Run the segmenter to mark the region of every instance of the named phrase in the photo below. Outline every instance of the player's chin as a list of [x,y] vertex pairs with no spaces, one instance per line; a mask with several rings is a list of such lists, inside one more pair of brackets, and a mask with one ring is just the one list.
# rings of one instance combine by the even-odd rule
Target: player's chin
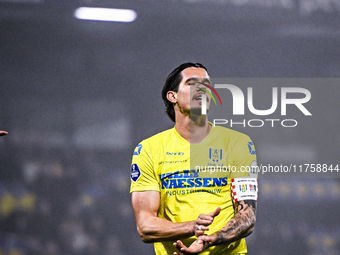
[[[201,107],[191,107],[190,112],[191,115],[199,116],[203,115],[202,112],[202,111]],[[210,109],[207,109],[207,114],[209,110]]]

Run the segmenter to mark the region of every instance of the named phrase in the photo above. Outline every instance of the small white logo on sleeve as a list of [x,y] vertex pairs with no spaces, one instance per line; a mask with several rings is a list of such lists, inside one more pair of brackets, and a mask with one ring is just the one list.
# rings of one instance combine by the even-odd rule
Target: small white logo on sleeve
[[131,178],[135,183],[138,180],[141,175],[141,173],[139,168],[137,164],[132,164],[131,174]]

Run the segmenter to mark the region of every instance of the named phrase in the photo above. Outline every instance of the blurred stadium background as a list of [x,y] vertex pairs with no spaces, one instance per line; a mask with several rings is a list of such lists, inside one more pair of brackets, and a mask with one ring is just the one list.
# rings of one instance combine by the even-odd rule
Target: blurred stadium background
[[[142,243],[137,234],[132,210],[130,205],[129,182],[130,161],[135,146],[143,139],[173,125],[164,113],[160,93],[167,74],[180,63],[189,61],[200,62],[207,66],[212,77],[253,78],[259,77],[278,78],[340,78],[340,0],[115,0],[0,0],[0,129],[9,131],[9,135],[0,139],[0,255],[124,255],[153,254],[153,245]],[[338,216],[340,193],[340,179],[262,179],[257,224],[254,232],[247,240],[250,254],[268,255],[277,254],[340,255],[340,220]],[[321,100],[313,103],[315,111],[320,108],[318,117],[304,130],[293,129],[277,131],[269,130],[257,130],[252,136],[258,151],[258,160],[262,163],[291,163],[290,156],[306,156],[307,150],[309,160],[321,163],[339,163],[340,139],[339,88],[326,89],[320,88]],[[136,20],[130,23],[105,22],[80,20],[74,17],[75,10],[81,6],[133,9],[137,14]]]

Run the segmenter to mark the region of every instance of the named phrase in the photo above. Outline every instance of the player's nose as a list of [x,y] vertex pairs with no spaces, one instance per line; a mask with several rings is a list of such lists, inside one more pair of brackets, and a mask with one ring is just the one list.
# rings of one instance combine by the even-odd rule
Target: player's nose
[[198,91],[202,91],[202,89],[206,89],[206,88],[205,84],[201,82],[197,82],[196,86],[196,90]]
[[208,86],[206,86],[206,84],[202,82],[198,82],[196,85],[196,89],[197,91],[201,91],[205,93],[206,93],[206,91],[210,92],[210,90]]

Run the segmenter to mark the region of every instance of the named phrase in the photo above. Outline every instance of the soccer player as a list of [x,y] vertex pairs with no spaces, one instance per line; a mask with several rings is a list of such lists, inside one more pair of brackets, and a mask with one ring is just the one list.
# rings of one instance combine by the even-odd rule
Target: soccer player
[[198,63],[184,63],[171,72],[167,78],[162,91],[162,95],[168,116],[175,122],[175,127],[155,135],[141,142],[136,148],[133,154],[131,174],[131,185],[132,201],[138,232],[142,240],[147,243],[154,243],[155,254],[247,254],[247,248],[244,238],[252,233],[256,219],[257,181],[257,175],[250,172],[256,165],[256,154],[253,143],[247,135],[223,127],[213,126],[201,112],[202,104],[202,98],[206,98],[206,109],[210,108],[211,80],[206,68]]

